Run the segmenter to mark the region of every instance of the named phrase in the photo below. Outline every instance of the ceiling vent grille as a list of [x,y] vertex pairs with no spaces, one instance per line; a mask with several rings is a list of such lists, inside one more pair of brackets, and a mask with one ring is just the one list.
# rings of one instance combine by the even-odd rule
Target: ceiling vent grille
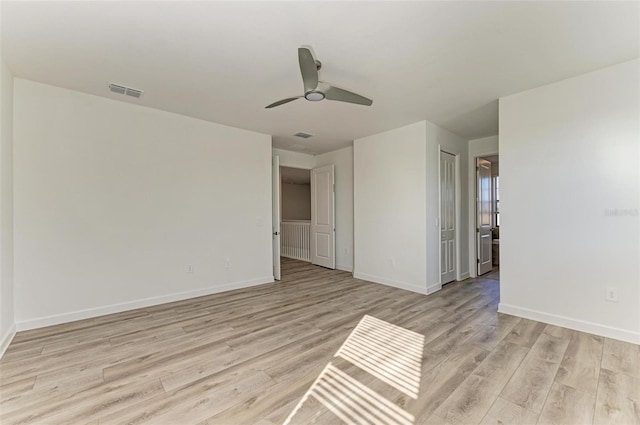
[[115,84],[111,83],[109,86],[110,91],[116,93],[125,95],[136,98],[140,98],[143,93],[143,91],[136,89]]
[[314,135],[302,132],[297,132],[299,133],[294,134],[294,136],[299,137],[305,139],[307,139],[313,136]]

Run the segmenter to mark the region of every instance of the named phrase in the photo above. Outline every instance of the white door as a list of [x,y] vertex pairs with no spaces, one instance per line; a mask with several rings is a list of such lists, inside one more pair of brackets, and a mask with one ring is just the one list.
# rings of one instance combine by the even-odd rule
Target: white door
[[456,255],[455,234],[456,230],[455,226],[456,222],[455,218],[456,214],[455,209],[455,178],[456,174],[455,165],[455,156],[445,152],[440,152],[440,195],[441,203],[440,220],[441,242],[441,284],[445,284],[455,280],[456,274]]
[[329,165],[311,170],[311,247],[311,263],[332,269],[335,269],[335,221],[334,198],[334,165]]
[[488,272],[492,269],[492,214],[491,183],[492,173],[490,161],[478,158],[477,161],[477,256],[477,274],[481,275]]
[[280,262],[280,177],[279,156],[275,155],[272,159],[272,220],[273,270],[274,279],[279,281],[281,277]]

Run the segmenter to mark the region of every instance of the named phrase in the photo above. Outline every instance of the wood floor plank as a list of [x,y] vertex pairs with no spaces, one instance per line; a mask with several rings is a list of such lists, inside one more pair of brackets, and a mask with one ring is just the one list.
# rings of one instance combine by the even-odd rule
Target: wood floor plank
[[518,345],[503,341],[488,355],[472,374],[485,379],[485,385],[484,390],[489,392],[498,394],[502,391],[522,362],[528,352],[526,348]]
[[269,422],[281,424],[294,408],[298,401],[298,397],[309,388],[324,368],[327,362],[324,358],[317,363],[311,364],[306,368],[299,368],[296,376],[287,375],[285,379],[267,387],[257,395],[238,399],[236,404],[229,408],[208,418],[209,424],[220,424],[231,423],[241,425],[253,425],[257,418],[265,418],[274,419]]
[[580,332],[573,332],[571,339],[559,368],[556,378],[556,382],[584,391],[595,393],[597,389],[600,370],[600,366],[602,359],[604,338],[597,336]]
[[575,389],[571,387],[555,382],[550,391],[538,421],[539,424],[552,425],[579,424],[589,425],[593,423],[593,415],[595,404],[595,393],[591,393]]
[[449,397],[435,410],[434,414],[445,419],[448,423],[479,423],[498,397],[499,392],[487,390],[487,388],[490,384],[487,379],[473,374],[463,381]]
[[618,373],[625,374],[636,378],[640,378],[640,346],[626,342],[614,340],[609,338],[605,338],[602,362],[602,368]]
[[2,408],[2,404],[8,400],[18,395],[32,390],[34,386],[37,377],[31,377],[21,380],[12,382],[12,383],[4,385],[0,385],[0,411]]
[[526,319],[521,319],[518,323],[507,336],[505,340],[509,342],[527,347],[532,347],[540,335],[545,330],[546,325],[542,323]]
[[528,348],[507,342],[503,342],[485,358],[467,379],[435,410],[434,414],[451,423],[479,423],[493,404],[514,372],[518,368],[528,352]]
[[564,356],[570,341],[566,339],[552,336],[545,333],[542,333],[529,351],[529,355],[548,362],[556,363],[560,363]]
[[[416,417],[427,418],[432,415],[435,411],[478,366],[488,355],[488,351],[473,346],[464,349],[460,348],[456,351],[447,355],[443,353],[426,354],[423,363],[420,387],[422,398],[410,404],[410,412],[414,413]],[[440,356],[445,356],[445,360],[439,360]]]
[[535,356],[527,356],[520,367],[516,371],[505,387],[501,395],[502,398],[526,409],[531,410],[537,413],[541,411],[548,393],[553,383],[559,364],[543,360]]
[[491,351],[510,333],[520,320],[518,317],[500,314],[496,325],[487,325],[483,327],[474,335],[469,339],[468,343],[474,344],[486,350]]
[[530,425],[536,424],[538,419],[538,414],[532,411],[519,406],[499,397],[492,406],[487,414],[480,423],[482,425],[503,425],[507,424]]
[[594,424],[600,425],[611,424],[619,424],[640,425],[640,379],[620,373],[616,373],[605,369],[601,369],[598,387],[594,419]]

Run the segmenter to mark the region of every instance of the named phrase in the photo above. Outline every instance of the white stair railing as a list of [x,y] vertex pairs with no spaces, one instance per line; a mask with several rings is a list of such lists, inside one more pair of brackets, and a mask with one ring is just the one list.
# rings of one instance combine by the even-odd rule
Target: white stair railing
[[281,222],[281,256],[294,259],[310,262],[310,221],[296,220],[287,220]]

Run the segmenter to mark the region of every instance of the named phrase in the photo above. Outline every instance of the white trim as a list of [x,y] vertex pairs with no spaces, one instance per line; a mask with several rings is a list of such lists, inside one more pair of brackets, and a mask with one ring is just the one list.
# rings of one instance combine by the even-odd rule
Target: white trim
[[16,325],[17,324],[13,323],[5,335],[3,335],[1,340],[0,343],[0,359],[2,358],[14,337],[15,337],[16,331]]
[[407,283],[384,278],[366,274],[360,273],[354,273],[354,278],[365,280],[370,282],[377,283],[397,288],[426,295],[427,291],[426,287],[419,286]]
[[498,307],[498,312],[563,327],[606,337],[636,344],[640,344],[640,333],[581,320],[554,314],[506,304],[500,303]]
[[[441,222],[442,220],[442,195],[441,191],[442,185],[441,181],[442,177],[441,162],[442,164],[442,152],[443,152],[441,144],[438,144],[438,155],[437,162],[438,166],[437,171],[438,186],[437,223],[437,239],[438,261],[438,284],[442,287],[442,246],[441,248],[442,240]],[[428,264],[425,276],[429,276]],[[428,249],[429,240],[427,235],[427,251]],[[429,221],[427,216],[427,226],[429,226]]]
[[[455,215],[455,229],[456,281],[464,280],[461,273],[461,238],[462,236],[460,232],[462,220],[462,200],[460,154],[450,152],[444,149],[441,144],[438,144],[438,260],[439,288],[432,291],[428,289],[427,293],[431,293],[441,289],[442,270],[441,269],[442,263],[441,252],[442,250],[440,245],[441,237],[440,224],[442,219],[441,212],[442,214],[441,173],[441,152],[454,156],[455,178],[455,197],[454,201]],[[435,288],[435,284],[432,286]]]
[[236,282],[200,289],[131,301],[88,309],[20,321],[16,321],[16,327],[18,331],[28,330],[75,321],[141,308],[208,295],[238,289],[274,282],[273,276],[268,276],[249,280]]
[[470,273],[468,272],[464,272],[463,274],[462,272],[457,280],[459,281],[462,281],[467,279],[470,278]]
[[478,277],[477,268],[478,250],[477,243],[477,183],[477,158],[488,156],[499,155],[499,150],[488,150],[469,154],[468,162],[468,176],[469,180],[468,201],[469,212],[472,217],[472,221],[473,225],[469,226],[469,267],[470,277],[474,278]]
[[461,262],[461,243],[462,213],[462,180],[461,176],[460,155],[456,153],[455,158],[455,199],[454,203],[456,227],[455,231],[456,257],[456,280],[461,281],[461,271],[462,267]]
[[336,269],[348,272],[353,272],[353,266],[347,265],[336,265]]

